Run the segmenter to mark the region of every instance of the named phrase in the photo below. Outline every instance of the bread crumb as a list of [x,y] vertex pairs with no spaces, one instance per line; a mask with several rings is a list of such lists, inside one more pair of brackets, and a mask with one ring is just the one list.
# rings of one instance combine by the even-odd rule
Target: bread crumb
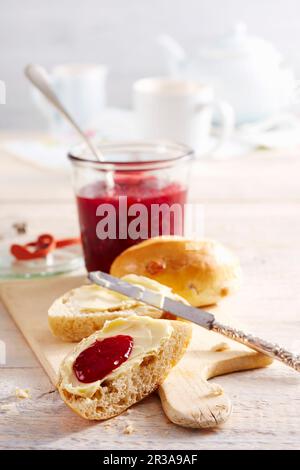
[[211,397],[223,395],[224,391],[223,390],[219,385],[215,384],[210,384],[210,388],[209,393],[205,396],[207,397]]
[[222,342],[217,344],[211,348],[211,351],[220,352],[222,352],[226,350],[229,350],[230,348],[229,344],[225,342]]
[[16,386],[15,392],[15,396],[20,399],[27,399],[31,397],[30,392],[30,390],[28,388],[24,389],[17,387]]
[[16,403],[12,402],[14,403],[8,403],[0,405],[0,410],[6,412],[7,412],[8,415],[18,415],[19,413],[18,409],[17,408]]
[[221,385],[218,385],[214,384],[211,391],[211,395],[215,397],[218,397],[219,395],[223,395],[224,391],[222,387],[219,386]]
[[126,427],[124,429],[123,433],[126,434],[132,434],[135,430],[132,424],[130,423],[128,423]]

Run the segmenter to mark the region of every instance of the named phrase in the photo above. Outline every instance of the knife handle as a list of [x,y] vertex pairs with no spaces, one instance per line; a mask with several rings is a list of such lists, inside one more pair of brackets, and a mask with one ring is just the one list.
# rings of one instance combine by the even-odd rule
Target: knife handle
[[213,331],[245,345],[252,349],[271,357],[281,362],[299,372],[300,372],[300,356],[294,354],[279,346],[279,345],[268,342],[260,338],[247,334],[242,331],[220,323],[215,320],[212,325],[211,330]]

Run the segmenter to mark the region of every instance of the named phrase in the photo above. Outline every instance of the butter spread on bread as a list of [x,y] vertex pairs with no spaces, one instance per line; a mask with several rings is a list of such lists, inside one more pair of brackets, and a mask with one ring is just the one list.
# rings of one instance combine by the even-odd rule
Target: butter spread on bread
[[[65,360],[61,369],[63,378],[62,382],[62,386],[70,393],[84,397],[92,397],[104,380],[111,380],[135,365],[140,365],[144,358],[159,349],[162,342],[170,338],[172,331],[171,321],[157,321],[149,317],[142,317],[138,318],[135,314],[128,318],[120,318],[112,321],[106,322],[102,330],[93,334],[74,352]],[[76,377],[73,370],[73,365],[76,358],[82,351],[92,345],[95,341],[118,335],[129,335],[133,337],[133,346],[132,351],[127,361],[108,375],[102,379],[88,384],[80,382]]]
[[75,313],[79,312],[82,313],[87,313],[104,312],[104,311],[128,309],[136,305],[137,301],[129,298],[121,294],[109,290],[93,284],[91,285],[85,285],[79,288],[74,289],[66,294],[62,297],[62,303],[67,304],[70,312]]
[[[121,317],[125,318],[134,314],[143,316],[145,315],[154,318],[159,318],[164,314],[161,310],[147,305],[134,299],[129,298],[123,295],[99,286],[91,284],[92,285],[86,285],[73,289],[54,301],[48,312],[48,322],[51,330],[54,335],[65,341],[79,341],[85,337],[102,328],[106,320],[112,320]],[[173,293],[170,288],[148,278],[130,274],[122,279],[140,286],[145,287],[178,300],[185,302],[184,299]]]
[[[85,419],[101,420],[110,418],[119,414],[157,389],[162,383],[173,366],[177,363],[184,353],[189,343],[192,331],[191,324],[180,321],[174,321],[133,315],[129,317],[106,322],[101,331],[97,331],[87,338],[83,339],[63,361],[59,369],[58,384],[58,389],[62,398],[69,407]],[[110,338],[116,338],[116,335],[125,335],[133,340],[132,348],[125,362],[120,363],[120,365],[102,378],[91,383],[81,382],[75,375],[77,371],[74,365],[79,356],[98,340],[103,341]]]

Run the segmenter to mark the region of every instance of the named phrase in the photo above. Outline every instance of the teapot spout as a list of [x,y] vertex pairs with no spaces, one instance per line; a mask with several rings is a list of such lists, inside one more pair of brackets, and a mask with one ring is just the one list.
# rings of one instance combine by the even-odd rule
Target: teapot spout
[[180,70],[180,66],[185,62],[187,58],[186,53],[183,47],[172,37],[167,34],[160,34],[157,38],[157,43],[163,48],[169,71],[172,74],[176,74]]

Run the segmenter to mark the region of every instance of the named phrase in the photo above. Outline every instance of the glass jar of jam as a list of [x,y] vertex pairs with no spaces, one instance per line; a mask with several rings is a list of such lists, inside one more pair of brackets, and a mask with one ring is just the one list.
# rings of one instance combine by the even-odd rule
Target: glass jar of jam
[[175,143],[124,142],[113,144],[101,144],[99,148],[104,157],[103,161],[96,161],[85,146],[81,145],[74,148],[68,155],[72,163],[74,184],[86,267],[88,271],[99,270],[108,272],[113,260],[125,249],[150,237],[162,235],[183,235],[184,227],[184,206],[187,200],[190,164],[194,155],[191,149],[183,145]]

